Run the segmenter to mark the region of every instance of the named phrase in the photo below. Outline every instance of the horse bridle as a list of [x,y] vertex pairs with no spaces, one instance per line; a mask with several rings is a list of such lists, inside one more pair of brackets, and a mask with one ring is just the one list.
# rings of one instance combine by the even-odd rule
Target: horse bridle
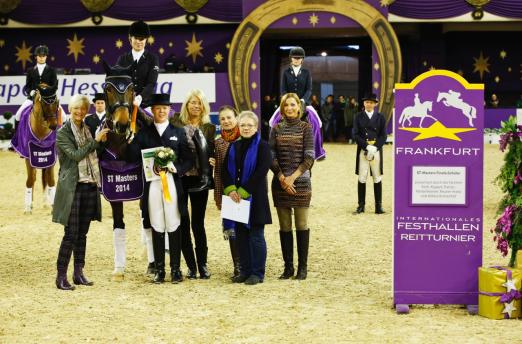
[[[53,105],[55,102],[56,104],[57,98],[56,93],[53,94],[49,96],[45,96],[40,93],[40,101],[48,105]],[[56,111],[52,112],[49,115],[42,107],[43,116],[44,120],[48,120],[50,118],[57,118],[57,116],[58,116]]]
[[[129,88],[134,86],[131,77],[127,76],[107,76],[105,82],[104,91],[107,95],[107,89],[109,85],[113,87],[119,95],[124,95]],[[117,108],[122,107],[126,107],[131,114],[133,104],[126,102],[124,97],[119,99],[116,103],[108,105],[108,113],[112,115]],[[131,82],[126,83],[121,82],[121,79],[126,79]]]

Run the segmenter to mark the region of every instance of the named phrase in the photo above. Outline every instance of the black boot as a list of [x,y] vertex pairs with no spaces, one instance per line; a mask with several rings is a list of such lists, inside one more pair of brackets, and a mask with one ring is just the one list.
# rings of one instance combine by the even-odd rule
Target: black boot
[[204,138],[200,137],[200,132],[197,128],[194,134],[193,139],[196,149],[197,157],[199,165],[199,174],[201,179],[200,183],[201,184],[189,189],[189,192],[197,192],[213,188],[212,168],[209,162],[209,157],[210,157],[208,144]]
[[280,237],[281,246],[282,254],[284,262],[284,272],[280,275],[279,279],[288,279],[294,276],[293,253],[293,235],[292,231],[279,231]]
[[58,289],[65,290],[73,290],[76,288],[68,282],[67,277],[67,269],[63,270],[64,269],[59,269],[57,274],[56,281],[56,286]]
[[211,274],[208,269],[207,264],[207,256],[208,248],[206,247],[196,247],[195,252],[196,252],[196,256],[198,269],[200,276],[201,279],[209,279],[211,275]]
[[356,210],[353,214],[359,214],[364,212],[365,210],[365,200],[366,188],[366,184],[364,183],[358,182],[358,206]]
[[232,278],[236,277],[240,275],[240,262],[238,244],[236,239],[229,238],[229,243],[231,255],[233,262],[234,267],[233,274]]
[[164,282],[165,276],[165,233],[160,233],[152,229],[152,235],[155,264],[156,271],[155,275],[153,279],[153,283],[160,284]]
[[385,212],[382,207],[382,182],[378,182],[380,183],[374,183],[374,187],[375,207],[375,213],[378,214],[384,214]]
[[297,230],[296,233],[297,244],[298,260],[298,266],[297,273],[295,279],[299,280],[303,280],[307,278],[307,264],[309,244],[309,239],[310,229],[306,230]]
[[73,279],[73,283],[77,285],[82,285],[91,286],[95,283],[87,279],[83,272],[83,266],[79,264],[75,264],[74,266]]
[[183,280],[182,274],[180,269],[181,253],[181,238],[179,229],[175,231],[168,233],[169,247],[170,260],[171,276],[171,283],[176,284],[182,282]]

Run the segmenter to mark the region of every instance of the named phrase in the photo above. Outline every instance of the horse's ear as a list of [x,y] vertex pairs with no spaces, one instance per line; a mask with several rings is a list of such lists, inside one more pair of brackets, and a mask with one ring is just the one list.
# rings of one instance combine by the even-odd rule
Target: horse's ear
[[102,60],[103,67],[104,69],[106,74],[109,75],[110,75],[112,69],[111,68],[109,64],[103,59]]

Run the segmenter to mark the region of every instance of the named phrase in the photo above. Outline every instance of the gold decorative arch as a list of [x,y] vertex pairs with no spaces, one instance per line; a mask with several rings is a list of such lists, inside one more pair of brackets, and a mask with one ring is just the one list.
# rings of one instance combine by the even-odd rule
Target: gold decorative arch
[[264,31],[274,22],[290,14],[306,12],[318,12],[322,11],[336,13],[352,19],[367,31],[375,46],[379,57],[381,77],[380,101],[379,108],[386,116],[388,120],[391,116],[393,107],[393,88],[395,83],[400,81],[401,69],[401,55],[398,40],[393,29],[385,17],[375,8],[362,0],[268,0],[250,13],[241,23],[235,33],[229,50],[228,67],[228,72],[232,95],[236,106],[240,111],[252,109],[249,90],[249,70],[254,49]]

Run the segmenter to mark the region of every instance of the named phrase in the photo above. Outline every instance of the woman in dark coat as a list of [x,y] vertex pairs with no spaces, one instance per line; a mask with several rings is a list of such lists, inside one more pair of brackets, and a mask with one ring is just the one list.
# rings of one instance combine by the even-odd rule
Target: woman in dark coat
[[70,119],[58,130],[56,143],[60,165],[59,175],[52,215],[52,221],[64,225],[64,235],[60,247],[57,262],[57,271],[56,285],[58,289],[71,290],[76,289],[67,281],[67,271],[72,253],[74,253],[74,264],[73,283],[79,285],[94,285],[82,274],[85,263],[86,240],[91,220],[101,221],[101,202],[98,188],[100,184],[100,175],[96,150],[100,146],[100,142],[105,141],[108,128],[101,129],[94,140],[88,128],[83,122],[88,110],[90,102],[86,95],[74,95],[69,102]]
[[239,124],[241,139],[231,144],[226,156],[223,166],[223,176],[224,194],[230,197],[234,202],[239,203],[243,200],[250,200],[250,211],[248,224],[235,222],[235,230],[240,252],[240,275],[233,278],[233,282],[253,285],[263,282],[265,272],[266,256],[266,244],[264,236],[264,225],[272,223],[268,198],[267,181],[267,174],[272,161],[269,147],[267,143],[261,140],[258,130],[258,117],[253,112],[243,111],[239,116]]
[[165,192],[159,180],[146,182],[144,193],[140,203],[142,213],[144,228],[152,228],[152,236],[156,273],[153,280],[154,283],[163,283],[165,276],[165,233],[168,233],[171,274],[171,283],[178,283],[182,281],[182,275],[180,270],[181,240],[181,233],[179,226],[188,215],[186,204],[181,201],[183,197],[183,188],[181,183],[180,176],[187,172],[193,165],[193,160],[186,139],[185,132],[169,123],[168,117],[170,110],[170,94],[153,94],[151,100],[154,123],[146,125],[138,133],[128,149],[128,160],[135,161],[141,160],[141,150],[159,147],[169,147],[175,152],[176,161],[168,167],[167,175],[171,202],[165,201],[163,196]]
[[[185,130],[189,146],[192,152],[197,158],[193,167],[183,175],[182,180],[184,191],[182,202],[187,206],[189,198],[191,203],[191,216],[183,220],[181,225],[182,245],[182,252],[188,267],[187,278],[196,279],[196,267],[199,271],[200,278],[205,279],[210,278],[210,273],[207,267],[207,255],[208,251],[206,231],[204,222],[209,191],[212,186],[212,170],[208,158],[213,157],[215,142],[216,126],[210,122],[210,107],[206,96],[199,89],[193,89],[187,96],[181,107],[180,115],[173,118],[174,125]],[[195,257],[191,239],[190,228],[191,226],[195,243]]]

